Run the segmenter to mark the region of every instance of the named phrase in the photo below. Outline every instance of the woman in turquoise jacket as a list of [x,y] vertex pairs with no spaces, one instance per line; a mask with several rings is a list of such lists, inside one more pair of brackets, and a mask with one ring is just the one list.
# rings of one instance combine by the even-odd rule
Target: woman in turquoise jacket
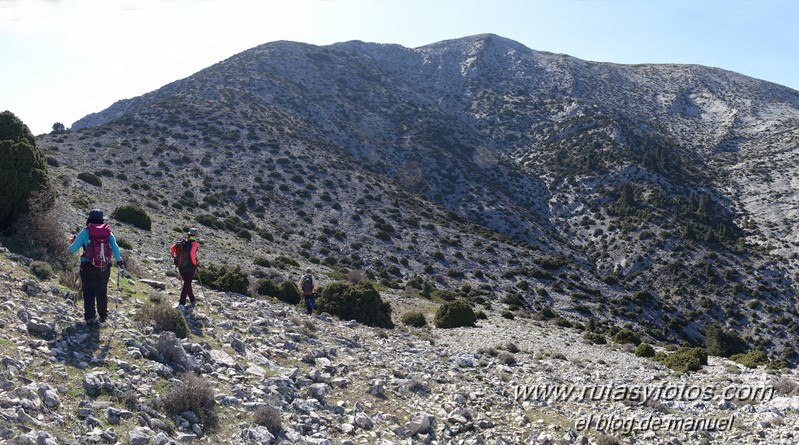
[[111,257],[115,258],[119,268],[124,265],[116,239],[109,227],[104,221],[104,216],[102,211],[95,209],[89,212],[86,227],[76,236],[69,248],[70,252],[74,254],[82,247],[83,251],[81,257],[80,272],[84,305],[84,318],[87,325],[95,325],[97,314],[101,323],[105,322],[108,314],[108,308],[107,287],[111,270]]

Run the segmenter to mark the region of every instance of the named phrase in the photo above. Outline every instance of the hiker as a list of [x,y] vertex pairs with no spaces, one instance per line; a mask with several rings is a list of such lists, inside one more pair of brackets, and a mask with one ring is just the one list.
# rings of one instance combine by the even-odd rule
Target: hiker
[[104,220],[103,212],[98,209],[94,209],[89,212],[85,227],[74,237],[69,249],[72,254],[76,253],[82,246],[83,252],[80,258],[80,273],[84,303],[84,319],[87,325],[97,325],[96,315],[99,315],[99,322],[104,324],[108,315],[107,285],[110,277],[112,254],[119,268],[124,266],[116,239],[109,226]]
[[306,268],[305,273],[299,281],[298,286],[301,290],[303,294],[306,308],[306,312],[308,315],[312,314],[313,309],[315,305],[316,297],[314,290],[314,283],[310,268]]
[[177,267],[183,281],[178,308],[185,307],[187,296],[192,306],[197,302],[192,288],[192,281],[198,270],[197,252],[199,244],[198,237],[198,230],[195,228],[190,228],[184,239],[171,246],[171,252],[174,262]]

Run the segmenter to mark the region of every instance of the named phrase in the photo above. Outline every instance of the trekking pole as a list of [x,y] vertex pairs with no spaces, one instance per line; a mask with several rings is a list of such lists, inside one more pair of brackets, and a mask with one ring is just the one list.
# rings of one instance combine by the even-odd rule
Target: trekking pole
[[117,283],[115,295],[115,307],[114,326],[114,330],[116,330],[117,325],[119,317],[119,309],[118,309],[120,297],[120,283],[121,265],[117,264]]
[[[81,254],[77,253],[72,256],[74,260],[73,265],[73,274],[72,281],[70,284],[71,289],[76,292],[72,299],[73,303],[77,303],[78,297],[77,292],[82,288],[78,284],[80,277],[80,255]],[[70,244],[74,243],[76,235],[72,235],[70,240]]]
[[74,292],[73,300],[72,298],[73,303],[77,303],[79,297],[78,294],[82,287],[83,284],[79,285],[79,280],[81,279],[80,274],[80,256],[76,255],[72,256],[75,258],[73,269],[73,279],[71,284],[71,288]]
[[201,281],[200,274],[199,266],[197,266],[196,276],[199,284],[200,288],[199,296],[205,301],[204,288]]

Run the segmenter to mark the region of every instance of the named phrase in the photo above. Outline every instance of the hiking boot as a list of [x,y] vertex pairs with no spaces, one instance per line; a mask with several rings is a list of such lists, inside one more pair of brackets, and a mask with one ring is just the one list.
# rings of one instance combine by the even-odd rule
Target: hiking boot
[[96,318],[95,320],[93,317],[93,319],[85,320],[85,325],[88,327],[95,327],[99,325],[99,323]]

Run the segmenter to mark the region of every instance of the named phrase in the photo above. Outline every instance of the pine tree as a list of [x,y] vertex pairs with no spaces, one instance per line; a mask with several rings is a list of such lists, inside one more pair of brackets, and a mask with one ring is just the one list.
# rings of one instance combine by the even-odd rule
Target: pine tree
[[45,189],[48,185],[48,180],[45,156],[36,146],[35,139],[27,126],[10,111],[5,111],[0,114],[0,229],[8,227],[22,214],[27,212],[29,199],[32,193]]

